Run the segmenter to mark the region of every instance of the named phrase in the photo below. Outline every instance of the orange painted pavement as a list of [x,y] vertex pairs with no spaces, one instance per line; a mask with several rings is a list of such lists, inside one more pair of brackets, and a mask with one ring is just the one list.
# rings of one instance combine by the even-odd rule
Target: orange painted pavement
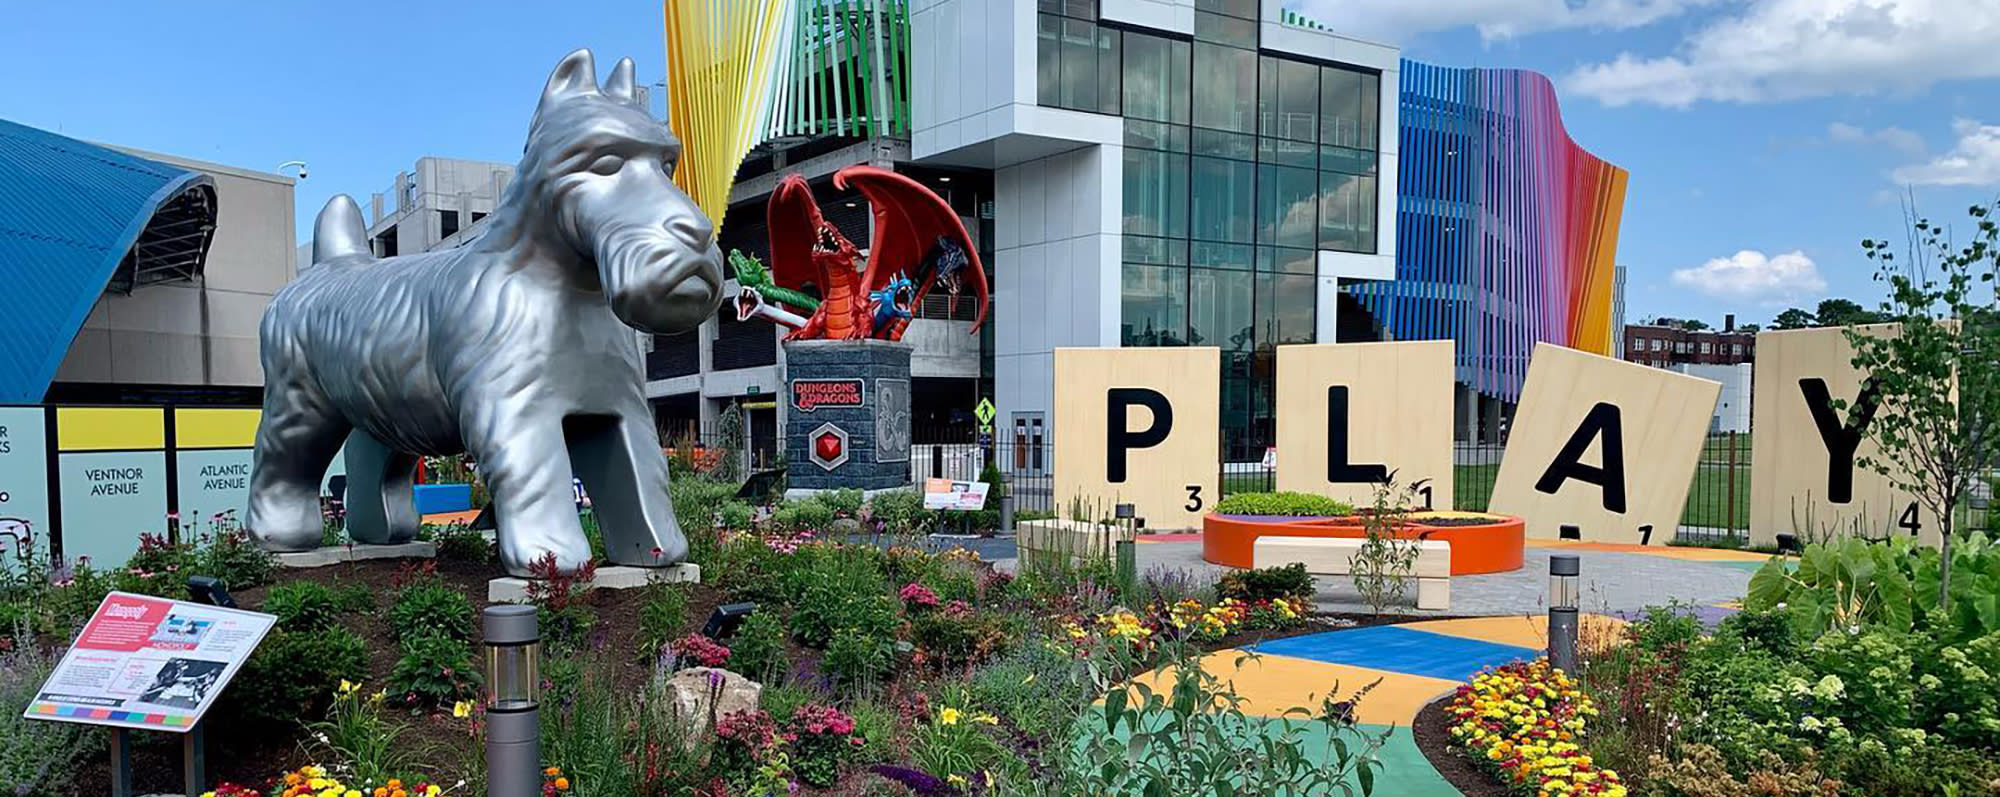
[[[1322,698],[1336,691],[1336,699],[1350,698],[1355,691],[1378,679],[1382,682],[1360,701],[1357,721],[1370,724],[1409,726],[1418,710],[1432,700],[1457,688],[1459,682],[1270,654],[1252,656],[1233,649],[1209,654],[1203,658],[1203,668],[1224,681],[1233,681],[1237,694],[1243,698],[1242,710],[1248,715],[1278,717],[1297,707],[1317,712]],[[1159,691],[1171,689],[1174,668],[1168,667],[1135,680]]]
[[422,515],[422,522],[427,524],[444,525],[458,524],[463,525],[470,525],[476,517],[480,514],[480,510],[469,510],[465,511]]

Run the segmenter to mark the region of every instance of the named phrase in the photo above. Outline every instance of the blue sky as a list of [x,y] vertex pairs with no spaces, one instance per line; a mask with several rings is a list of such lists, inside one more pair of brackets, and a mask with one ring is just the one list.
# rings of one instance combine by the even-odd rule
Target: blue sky
[[[1859,239],[1901,235],[1904,191],[1935,220],[1961,220],[1964,206],[2000,196],[2000,13],[1994,0],[1286,0],[1287,5],[1333,27],[1402,45],[1407,56],[1443,65],[1532,68],[1556,79],[1570,133],[1582,146],[1632,172],[1619,259],[1630,268],[1627,318],[1667,315],[1763,322],[1787,305],[1809,307],[1827,295],[1876,300]],[[423,154],[503,161],[516,159],[537,89],[553,64],[572,47],[593,47],[604,70],[619,55],[634,57],[646,81],[663,72],[662,21],[658,2],[497,3],[474,6],[411,2],[296,3],[204,0],[173,3],[13,3],[0,45],[0,117],[80,137],[265,170],[292,159],[308,161],[312,175],[298,187],[299,236],[330,194],[381,191]]]

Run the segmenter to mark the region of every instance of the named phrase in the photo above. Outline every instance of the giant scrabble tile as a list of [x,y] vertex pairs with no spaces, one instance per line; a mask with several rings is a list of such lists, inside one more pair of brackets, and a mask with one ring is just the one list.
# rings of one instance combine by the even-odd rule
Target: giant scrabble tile
[[1277,347],[1277,489],[1322,494],[1363,507],[1371,504],[1377,484],[1391,472],[1399,486],[1412,489],[1417,506],[1451,510],[1453,498],[1453,341],[1292,345]]
[[1219,495],[1219,349],[1174,346],[1170,348],[1058,348],[1055,353],[1054,471],[1057,511],[1066,511],[1073,499],[1098,506],[1107,517],[1116,503],[1131,503],[1150,529],[1194,529]]
[[1721,386],[1715,382],[1543,343],[1535,348],[1490,503],[1490,511],[1523,516],[1529,537],[1556,537],[1562,524],[1578,525],[1585,540],[1665,545],[1679,523]]

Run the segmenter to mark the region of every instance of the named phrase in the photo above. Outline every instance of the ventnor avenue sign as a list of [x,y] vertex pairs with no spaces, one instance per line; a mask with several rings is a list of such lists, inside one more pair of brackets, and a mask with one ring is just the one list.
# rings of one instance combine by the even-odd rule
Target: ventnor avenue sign
[[791,383],[792,402],[795,409],[804,412],[810,412],[821,407],[861,407],[864,403],[863,379],[794,379]]

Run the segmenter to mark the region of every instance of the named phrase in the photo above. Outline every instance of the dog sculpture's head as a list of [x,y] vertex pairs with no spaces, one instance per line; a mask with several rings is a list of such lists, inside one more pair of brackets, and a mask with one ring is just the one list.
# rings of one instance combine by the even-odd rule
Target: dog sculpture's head
[[710,219],[671,179],[683,149],[679,140],[638,103],[632,60],[620,59],[602,89],[597,84],[593,57],[587,49],[567,55],[550,76],[538,106],[512,193],[543,239],[573,250],[582,263],[595,265],[594,274],[584,274],[586,284],[602,289],[615,315],[626,324],[651,333],[672,334],[695,328],[718,308],[722,287],[721,256]]

